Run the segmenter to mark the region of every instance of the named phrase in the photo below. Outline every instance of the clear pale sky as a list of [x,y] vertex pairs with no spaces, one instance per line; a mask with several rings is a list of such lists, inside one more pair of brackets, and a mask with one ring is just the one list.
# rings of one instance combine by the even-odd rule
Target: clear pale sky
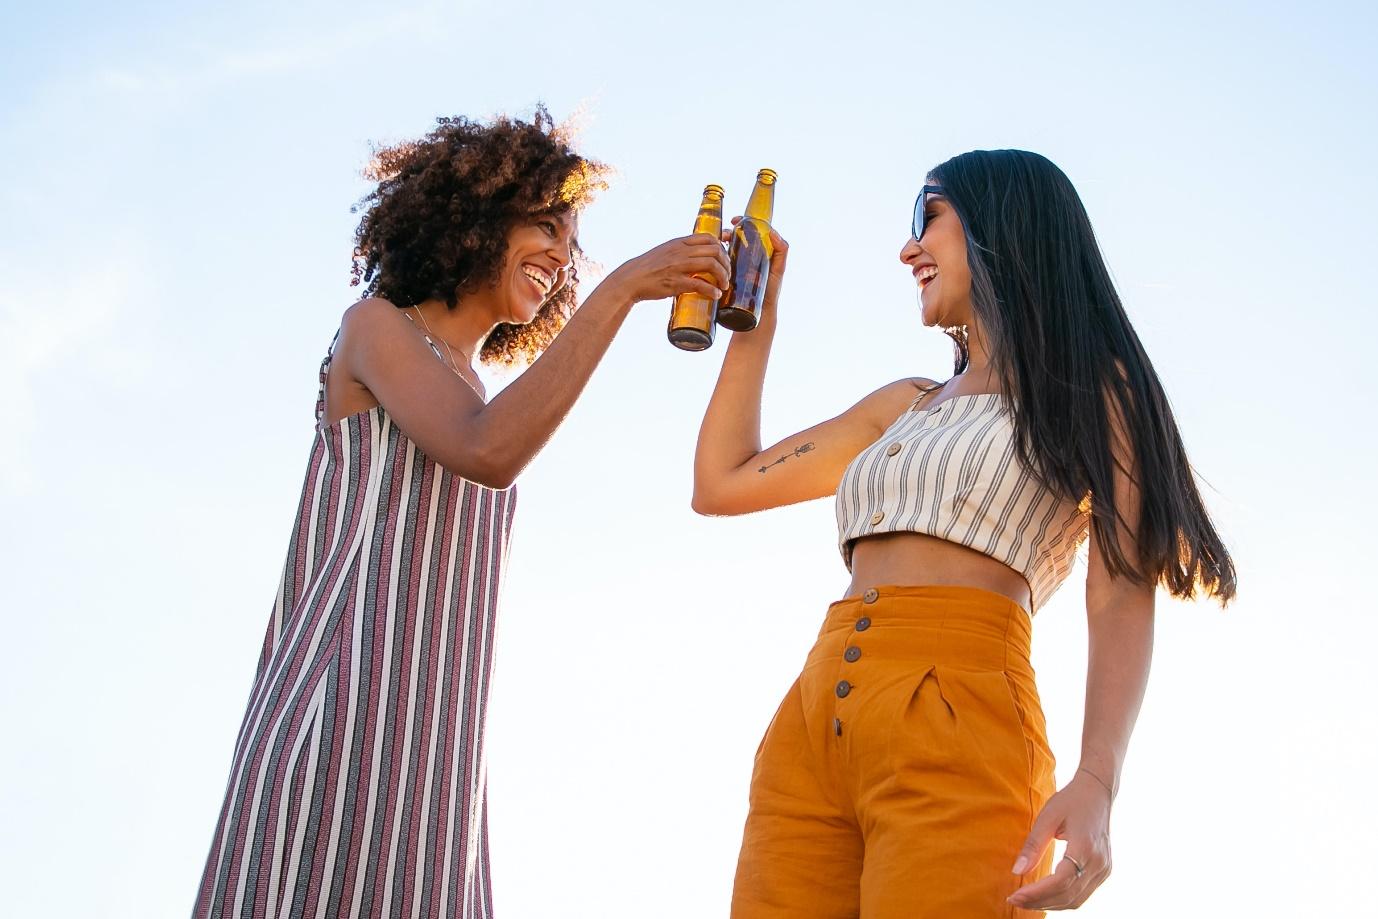
[[[588,111],[581,149],[619,169],[612,188],[583,216],[581,242],[608,268],[690,228],[702,185],[721,182],[736,214],[759,166],[780,172],[775,224],[793,245],[763,412],[767,442],[831,415],[893,378],[950,373],[948,339],[919,323],[909,276],[896,259],[924,170],[968,148],[1023,147],[1049,155],[1080,189],[1129,312],[1166,387],[1210,507],[1240,567],[1240,600],[1229,609],[1159,600],[1157,656],[1112,823],[1116,873],[1079,913],[1088,917],[1371,916],[1378,813],[1374,594],[1374,265],[1378,91],[1373,4],[1162,3],[1140,13],[1099,3],[993,4],[229,4],[56,2],[4,8],[0,65],[0,383],[7,408],[0,452],[0,599],[8,648],[0,675],[0,881],[7,917],[186,916],[203,865],[310,447],[316,367],[350,298],[349,253],[369,144],[419,135],[440,115]],[[828,500],[734,520],[698,518],[689,509],[691,445],[724,349],[681,354],[664,341],[666,301],[637,307],[567,423],[524,476],[504,605],[489,744],[495,887],[501,919],[672,919],[726,916],[753,750],[845,581]],[[1034,658],[1062,781],[1076,768],[1085,664],[1083,570],[1036,617]]]

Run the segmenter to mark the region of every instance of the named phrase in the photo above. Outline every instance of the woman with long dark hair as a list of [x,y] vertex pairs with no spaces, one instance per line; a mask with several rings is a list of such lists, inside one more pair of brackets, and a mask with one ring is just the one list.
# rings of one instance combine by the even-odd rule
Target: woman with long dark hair
[[[1110,873],[1109,821],[1122,763],[1149,675],[1156,587],[1182,598],[1202,592],[1226,604],[1235,594],[1235,568],[1204,507],[1164,391],[1114,289],[1082,203],[1067,177],[1047,159],[1026,151],[967,152],[932,169],[917,199],[911,236],[899,255],[914,277],[924,324],[946,330],[957,344],[954,374],[943,383],[915,377],[883,386],[837,417],[760,449],[760,398],[788,249],[777,233],[763,317],[755,332],[733,337],[702,426],[695,461],[694,509],[705,514],[740,514],[835,494],[841,552],[853,578],[844,598],[829,606],[816,644],[768,728],[756,758],[733,900],[733,919],[899,919],[1009,916],[1078,907]],[[1031,619],[1063,582],[1088,535],[1089,660],[1080,767],[1059,791],[1028,653]],[[1064,857],[1052,865],[1052,838],[1066,840]]]
[[[568,133],[539,108],[533,121],[445,119],[426,137],[378,151],[356,239],[356,277],[366,296],[348,308],[321,368],[315,435],[287,557],[195,907],[196,917],[489,917],[492,913],[488,866],[484,735],[498,597],[515,499],[514,481],[568,413],[634,303],[691,290],[714,298],[728,276],[720,241],[702,235],[671,240],[617,267],[575,312],[578,215],[601,184],[602,166],[575,153]],[[532,365],[490,402],[472,364],[476,362]]]

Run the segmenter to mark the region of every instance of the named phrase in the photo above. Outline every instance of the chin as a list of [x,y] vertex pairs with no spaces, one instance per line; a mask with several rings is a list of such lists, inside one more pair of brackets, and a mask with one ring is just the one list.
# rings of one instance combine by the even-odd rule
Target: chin
[[533,321],[543,304],[543,300],[541,303],[530,304],[520,302],[511,304],[502,322],[512,325],[526,325]]

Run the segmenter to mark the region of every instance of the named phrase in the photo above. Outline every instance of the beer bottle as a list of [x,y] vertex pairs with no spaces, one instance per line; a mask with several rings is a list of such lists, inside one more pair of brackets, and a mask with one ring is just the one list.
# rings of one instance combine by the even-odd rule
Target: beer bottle
[[772,169],[761,169],[746,208],[745,214],[734,230],[729,252],[731,267],[730,283],[719,307],[717,320],[719,324],[733,331],[750,331],[757,326],[769,274],[770,260],[773,250],[770,239],[775,187],[777,175]]
[[[675,298],[668,326],[668,340],[677,347],[689,351],[701,351],[711,346],[714,339],[715,325],[719,301],[709,299],[695,292],[684,292]],[[715,239],[721,239],[723,188],[711,183],[705,187],[693,232],[710,234]],[[696,275],[700,279],[716,285],[716,281],[711,275]]]

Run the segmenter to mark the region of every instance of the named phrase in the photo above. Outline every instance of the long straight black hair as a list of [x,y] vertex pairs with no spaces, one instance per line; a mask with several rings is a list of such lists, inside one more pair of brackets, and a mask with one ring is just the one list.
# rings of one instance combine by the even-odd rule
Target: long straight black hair
[[[1020,150],[969,151],[933,168],[928,181],[940,186],[965,227],[973,312],[1003,391],[1011,397],[1018,457],[1056,492],[1079,502],[1090,494],[1093,535],[1111,574],[1141,584],[1163,585],[1173,596],[1189,598],[1201,589],[1224,605],[1236,594],[1234,563],[1207,514],[1163,387],[1127,316],[1106,267],[1085,208],[1067,176],[1044,156]],[[1117,465],[1137,483],[1140,499],[1134,563],[1121,547],[1114,521],[1125,521],[1114,500],[1113,471]],[[1118,412],[1131,442],[1132,470],[1117,462],[1112,445],[1111,411]],[[949,330],[957,344],[956,373],[967,369],[967,330]]]

